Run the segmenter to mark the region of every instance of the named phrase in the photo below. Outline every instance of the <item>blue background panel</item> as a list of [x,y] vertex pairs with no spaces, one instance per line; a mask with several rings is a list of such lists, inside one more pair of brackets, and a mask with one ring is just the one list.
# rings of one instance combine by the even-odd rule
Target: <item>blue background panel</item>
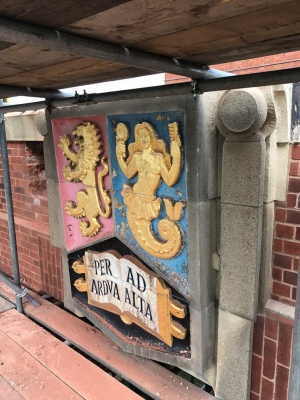
[[[120,169],[116,156],[116,127],[119,123],[123,123],[129,128],[129,138],[126,143],[128,158],[128,145],[134,141],[134,129],[137,124],[144,122],[150,123],[158,134],[158,138],[165,141],[169,152],[170,141],[168,124],[174,122],[178,122],[183,151],[183,166],[180,177],[176,184],[170,188],[162,179],[160,185],[157,190],[156,196],[162,198],[171,198],[176,202],[182,200],[187,201],[185,151],[185,136],[184,113],[181,111],[172,111],[170,112],[144,113],[138,114],[113,115],[108,117],[108,131],[112,177],[112,186],[114,209],[115,226],[116,236],[140,257],[144,260],[146,264],[155,270],[175,288],[185,296],[189,296],[188,267],[188,237],[187,214],[187,207],[184,208],[183,215],[179,223],[182,229],[184,240],[184,245],[180,254],[170,259],[163,259],[154,257],[148,254],[137,242],[133,236],[127,223],[126,210],[121,193],[124,184],[128,183],[133,186],[137,179],[137,175],[131,179],[127,179]],[[163,202],[160,217],[152,221],[152,227],[154,234],[158,236],[157,225],[160,219],[166,216],[165,206]]]

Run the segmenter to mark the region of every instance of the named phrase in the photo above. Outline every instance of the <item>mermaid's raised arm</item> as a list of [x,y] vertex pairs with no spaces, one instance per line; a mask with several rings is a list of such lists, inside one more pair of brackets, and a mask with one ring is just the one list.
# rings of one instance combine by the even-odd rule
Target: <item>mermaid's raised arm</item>
[[171,166],[172,167],[168,168],[163,161],[163,157],[161,160],[161,174],[162,178],[168,186],[172,186],[176,183],[180,176],[182,165],[182,156],[181,141],[180,139],[178,123],[175,122],[168,125],[169,129],[170,139],[170,148],[171,162]]
[[135,161],[135,157],[133,157],[129,163],[127,163],[126,156],[126,144],[125,144],[128,139],[129,135],[128,134],[128,129],[126,125],[122,123],[119,123],[116,128],[116,154],[119,165],[124,175],[129,179],[133,177],[137,172]]

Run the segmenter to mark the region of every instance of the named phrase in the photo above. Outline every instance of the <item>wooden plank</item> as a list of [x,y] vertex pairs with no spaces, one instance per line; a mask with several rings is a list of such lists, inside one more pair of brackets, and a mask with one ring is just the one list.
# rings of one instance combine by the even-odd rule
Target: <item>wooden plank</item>
[[34,69],[40,68],[48,66],[52,64],[57,64],[65,61],[70,59],[70,56],[64,54],[60,52],[52,51],[44,51],[36,47],[29,47],[24,45],[20,45],[16,44],[0,52],[1,59],[5,61],[5,65],[8,69],[15,69],[16,71],[12,73],[20,73]]
[[11,43],[3,42],[0,41],[0,51],[1,51],[12,46],[12,45]]
[[129,67],[103,60],[104,61],[95,61],[94,59],[84,58],[74,58],[67,61],[53,65],[47,65],[46,67],[38,68],[6,77],[0,78],[0,84],[9,84],[21,86],[29,86],[39,88],[55,88],[59,89],[72,86],[76,86],[98,82],[144,75],[151,73],[147,70]]
[[0,374],[0,398],[3,400],[24,400],[24,397],[13,388]]
[[80,396],[89,400],[99,400],[99,393],[106,393],[105,400],[113,400],[121,398],[125,400],[137,400],[142,398],[116,380],[97,366],[79,354],[49,333],[23,315],[14,310],[10,310],[1,316],[1,325],[0,330],[16,343],[63,382],[70,387]]
[[[294,34],[300,31],[299,24],[300,2],[292,2],[290,7],[283,5],[272,8],[272,13],[268,13],[264,10],[226,19],[210,24],[190,29],[186,31],[158,37],[152,40],[139,42],[135,47],[144,51],[162,54],[172,57],[178,57],[188,60],[203,62],[208,62],[207,58],[202,54],[207,54],[211,53],[215,58],[213,62],[216,63],[221,57],[227,60],[227,54],[229,49],[236,49],[240,55],[241,60],[243,57],[243,51],[248,52],[262,45],[265,40],[267,46],[271,39],[277,42],[279,38]],[[294,43],[295,49],[300,47],[300,43]],[[278,52],[284,51],[279,45],[277,48]]]
[[93,37],[102,40],[122,44],[127,46],[135,43],[144,42],[145,40],[157,38],[174,33],[184,31],[248,13],[261,10],[265,13],[270,12],[270,8],[279,5],[284,5],[287,9],[294,0],[285,1],[283,0],[253,0],[249,1],[241,0],[200,0],[188,0],[183,2],[182,0],[134,0],[129,2],[83,19],[64,27],[64,31],[68,31],[77,34],[81,34],[85,31],[89,37]]
[[10,382],[14,389],[23,396],[25,400],[40,399],[66,400],[64,399],[82,400],[82,397],[78,395],[57,377],[54,375],[49,373],[48,369],[43,366],[34,358],[0,330],[0,373],[6,381]]
[[27,303],[25,306],[25,313],[67,340],[94,358],[113,371],[119,374],[125,379],[133,384],[147,394],[156,399],[172,400],[176,399],[181,400],[212,400],[216,398],[172,373],[158,364],[151,360],[125,353],[106,336],[96,329],[74,316],[46,301],[38,297],[38,301],[42,303],[41,307],[35,308]]
[[41,2],[40,0],[32,0],[28,1],[20,0],[14,0],[13,2],[9,0],[2,0],[0,4],[0,15],[10,18],[17,19],[22,21],[50,27],[55,27],[57,28],[65,24],[68,24],[78,20],[114,7],[129,1],[130,0],[104,0],[88,2],[85,2],[81,0],[53,0],[45,2]]
[[0,314],[10,309],[14,308],[14,305],[6,300],[4,298],[0,297]]
[[[288,37],[276,39],[264,42],[258,42],[255,44],[250,45],[246,47],[242,45],[242,47],[235,46],[226,48],[226,51],[219,51],[219,53],[212,51],[205,52],[200,55],[190,56],[188,58],[190,62],[202,63],[213,66],[213,65],[250,59],[274,55],[283,53],[294,52],[300,50],[300,33],[296,35],[291,35]],[[281,67],[275,63],[274,66],[278,71]],[[296,48],[295,44],[299,44]]]
[[[52,27],[64,26],[66,30],[84,36],[92,37],[111,42],[133,46],[137,49],[202,64],[212,64],[300,49],[300,24],[298,17],[300,10],[300,2],[293,0],[254,0],[246,2],[245,0],[188,0],[184,2],[177,0],[167,0],[163,2],[159,0],[131,0],[96,1],[91,4],[79,0],[73,1],[69,0],[48,2],[42,5],[36,0],[29,2],[18,0],[11,2],[6,0],[0,4],[0,15]],[[81,68],[81,59],[53,51],[43,51],[37,47],[15,46],[7,48],[8,44],[0,42],[0,56],[7,62],[0,67],[1,83],[46,88],[58,88],[141,75],[147,73],[146,68],[122,67],[116,63],[102,62],[98,64],[87,60],[86,68]],[[24,69],[31,71],[23,74]]]
[[[195,0],[185,2],[175,1],[160,2],[156,0],[149,5],[147,0],[138,3],[134,0],[97,14],[72,26],[72,32],[99,38],[104,40],[115,41],[123,44],[134,43],[134,47],[141,50],[183,59],[201,64],[209,64],[229,61],[296,49],[300,46],[300,41],[295,40],[300,34],[300,24],[298,17],[300,10],[300,2],[293,0],[289,0],[288,4],[282,0],[274,0],[246,2],[242,0],[216,1],[203,0],[200,4]],[[120,64],[104,61],[96,61],[60,54],[55,51],[44,51],[33,46],[29,48],[19,45],[14,48],[4,50],[0,53],[7,61],[8,71],[1,65],[1,78],[0,83],[45,88],[57,88],[142,75],[147,73],[145,65],[141,68],[127,67],[123,68]],[[86,56],[93,57],[95,51],[91,50]],[[124,19],[124,14],[133,17]],[[30,70],[27,72],[17,72],[22,70]],[[268,11],[272,5],[272,13]]]
[[[16,302],[16,296],[14,290],[9,287],[2,282],[0,280],[0,296],[15,304]],[[27,301],[26,299],[25,301]]]

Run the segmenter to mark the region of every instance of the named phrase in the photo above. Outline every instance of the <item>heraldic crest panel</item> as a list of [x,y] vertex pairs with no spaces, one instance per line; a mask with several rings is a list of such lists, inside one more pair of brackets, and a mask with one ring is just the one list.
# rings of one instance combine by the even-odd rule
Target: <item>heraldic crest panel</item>
[[[203,170],[198,149],[208,145],[199,143],[196,125],[198,106],[190,97],[187,102],[168,104],[160,100],[161,106],[153,104],[143,107],[137,100],[119,108],[118,104],[53,110],[50,119],[53,134],[51,141],[55,156],[54,162],[59,195],[58,213],[62,230],[62,246],[66,251],[67,266],[64,270],[66,306],[89,319],[125,350],[166,362],[171,362],[187,369],[185,364],[194,362],[193,347],[193,324],[206,332],[196,346],[202,346],[201,341],[213,342],[210,325],[201,323],[214,313],[212,302],[213,281],[209,274],[201,275],[201,268],[209,270],[207,252],[213,250],[210,244],[210,234],[204,235],[203,244],[199,237],[202,217],[204,225],[209,226],[208,217],[201,214],[201,202],[205,204],[207,190],[203,179],[204,190],[198,191],[197,183]],[[205,276],[205,283],[201,282],[201,276]]]

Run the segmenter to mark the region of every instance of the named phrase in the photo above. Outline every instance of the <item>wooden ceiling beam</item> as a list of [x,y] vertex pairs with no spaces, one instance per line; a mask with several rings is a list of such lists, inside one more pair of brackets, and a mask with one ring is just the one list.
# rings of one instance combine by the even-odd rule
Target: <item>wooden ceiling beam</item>
[[21,43],[30,46],[37,46],[44,50],[58,51],[74,57],[84,57],[109,60],[118,63],[149,70],[150,71],[167,72],[197,79],[212,79],[232,75],[222,71],[214,70],[206,66],[201,66],[184,62],[163,56],[148,53],[113,44],[60,31],[39,26],[0,17],[0,40],[4,42],[17,44]]

